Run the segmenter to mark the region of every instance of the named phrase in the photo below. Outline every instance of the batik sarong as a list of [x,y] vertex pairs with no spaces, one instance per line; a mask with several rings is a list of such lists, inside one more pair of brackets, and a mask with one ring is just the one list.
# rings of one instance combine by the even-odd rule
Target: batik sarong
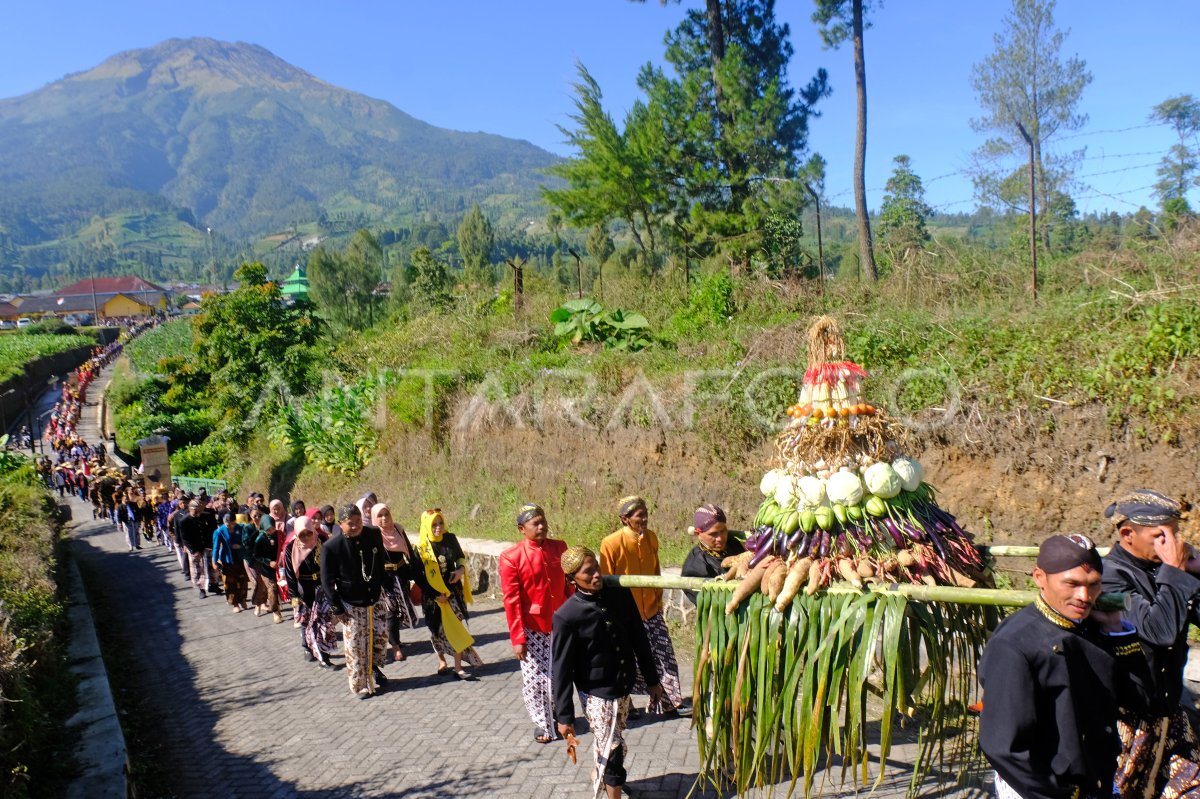
[[624,765],[626,749],[623,736],[632,702],[628,695],[617,699],[606,699],[582,693],[583,709],[593,736],[596,767],[593,773],[593,794],[596,799],[601,799],[605,794],[605,785],[620,786],[625,784],[627,774]]
[[212,579],[209,560],[204,550],[196,552],[187,549],[187,554],[190,566],[190,576],[194,586],[199,589],[205,591],[210,590]]
[[1118,732],[1122,745],[1113,791],[1117,796],[1156,799],[1200,799],[1200,737],[1194,716],[1181,706],[1171,716],[1157,719],[1141,719],[1125,716],[1118,720]]
[[313,605],[300,604],[296,611],[296,617],[302,627],[305,646],[315,659],[334,653],[337,646],[336,625],[331,609],[322,589],[318,588]]
[[363,691],[376,693],[372,674],[373,668],[384,666],[386,653],[385,615],[382,609],[374,606],[362,607],[346,606],[348,619],[344,626],[343,636],[349,684],[353,693],[357,694]]
[[553,739],[558,737],[553,719],[553,696],[551,686],[551,634],[526,630],[525,635],[526,654],[524,660],[519,661],[522,674],[524,704],[534,724],[547,735]]
[[[648,705],[648,711],[652,713],[661,713],[670,708],[678,707],[682,702],[681,687],[678,666],[664,618],[660,612],[643,622],[651,650],[663,690],[665,701]],[[631,691],[634,694],[648,694],[648,688],[640,671]]]
[[246,575],[241,562],[219,563],[222,579],[222,585],[228,604],[235,607],[239,607],[245,603],[247,588]]
[[399,629],[414,629],[417,625],[417,616],[410,597],[401,580],[393,578],[391,584],[385,586],[381,594],[381,604],[386,613],[387,625],[387,636],[388,644],[394,647],[400,648]]

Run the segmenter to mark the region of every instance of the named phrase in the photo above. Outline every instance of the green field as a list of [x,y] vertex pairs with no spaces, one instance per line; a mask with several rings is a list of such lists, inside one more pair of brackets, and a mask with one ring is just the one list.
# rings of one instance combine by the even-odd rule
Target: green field
[[0,334],[0,384],[14,377],[21,375],[26,364],[41,357],[58,354],[78,347],[95,345],[95,339],[84,335],[29,335],[17,331]]
[[178,319],[163,324],[132,341],[124,350],[139,373],[146,374],[156,374],[159,361],[165,358],[187,355],[191,350],[192,340],[191,319]]

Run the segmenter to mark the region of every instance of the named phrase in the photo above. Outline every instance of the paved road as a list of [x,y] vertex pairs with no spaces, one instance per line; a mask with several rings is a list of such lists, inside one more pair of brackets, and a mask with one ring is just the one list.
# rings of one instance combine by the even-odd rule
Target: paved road
[[[485,662],[479,683],[463,683],[434,676],[436,662],[424,628],[402,632],[409,660],[384,668],[391,681],[387,692],[363,702],[351,696],[343,670],[330,673],[302,660],[293,623],[273,624],[270,617],[231,613],[221,597],[202,599],[182,577],[173,556],[154,543],[135,553],[126,552],[122,536],[110,523],[91,520],[90,506],[75,501],[72,545],[98,616],[109,669],[122,669],[122,684],[137,688],[142,727],[162,731],[156,752],[172,793],[179,797],[456,797],[579,797],[587,795],[591,735],[582,736],[579,766],[569,764],[563,744],[538,745],[520,699],[520,671],[512,655],[500,605],[478,604],[470,623]],[[635,725],[628,733],[630,786],[635,796],[662,799],[687,796],[699,766],[694,737],[686,719],[652,720]],[[891,767],[894,782],[877,796],[902,796],[903,765]],[[95,436],[91,412],[85,416],[83,435]]]

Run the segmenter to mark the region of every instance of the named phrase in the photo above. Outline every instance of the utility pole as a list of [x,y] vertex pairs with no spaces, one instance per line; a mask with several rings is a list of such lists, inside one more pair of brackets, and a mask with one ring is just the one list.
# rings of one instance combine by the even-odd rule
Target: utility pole
[[206,227],[207,232],[208,246],[210,257],[210,265],[209,272],[210,282],[214,290],[216,289],[217,279],[217,271],[215,259],[215,253],[213,245],[212,232],[212,227]]
[[98,326],[99,324],[98,302],[95,287],[95,278],[94,274],[95,268],[94,263],[91,268],[92,273],[90,278],[92,299],[93,299],[93,324]]
[[577,273],[577,282],[578,298],[583,299],[581,265],[581,258],[577,252],[573,248],[568,246],[568,253],[576,259]]
[[820,197],[810,184],[806,182],[804,186],[814,200],[815,206],[816,231],[817,235],[818,251],[818,265],[820,273],[821,290],[823,295],[825,290],[825,280],[826,280],[821,221],[821,208]]
[[514,285],[514,316],[519,317],[523,310],[523,270],[524,266],[527,262],[521,260],[520,256],[517,256],[513,259],[507,259],[505,263],[513,269]]

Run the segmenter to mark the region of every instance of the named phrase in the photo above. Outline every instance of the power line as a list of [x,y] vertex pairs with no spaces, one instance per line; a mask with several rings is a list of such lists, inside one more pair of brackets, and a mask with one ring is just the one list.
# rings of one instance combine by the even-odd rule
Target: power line
[[1163,126],[1168,123],[1160,122],[1149,122],[1143,124],[1117,129],[1113,129],[1090,131],[1084,131],[1077,133],[1053,138],[1049,141],[1063,141],[1083,137],[1126,132],[1143,129]]

